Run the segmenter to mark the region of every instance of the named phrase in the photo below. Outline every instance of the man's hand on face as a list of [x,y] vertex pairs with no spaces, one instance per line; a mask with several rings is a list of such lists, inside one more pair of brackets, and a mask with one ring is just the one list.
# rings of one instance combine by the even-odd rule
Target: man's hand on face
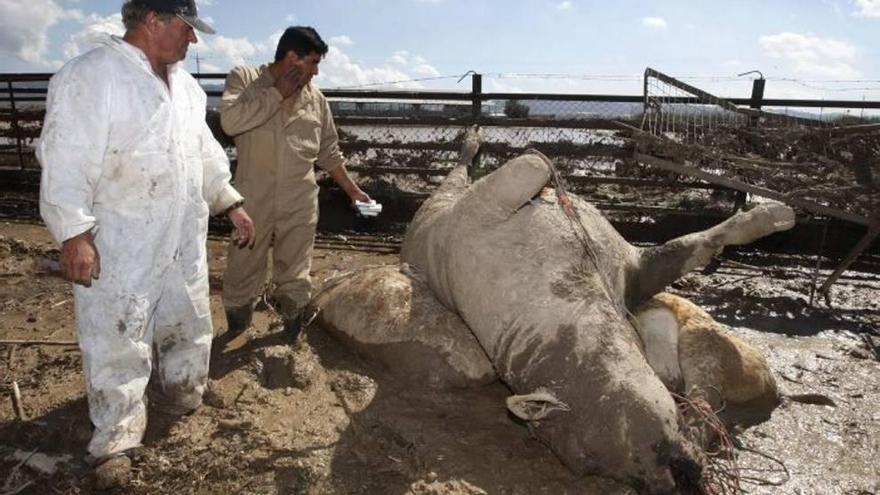
[[62,275],[64,279],[90,288],[93,279],[98,279],[100,275],[100,256],[94,244],[92,232],[85,232],[62,242],[61,261]]
[[298,65],[294,63],[289,70],[276,80],[274,86],[282,96],[285,99],[291,96],[298,91],[301,87],[300,83],[301,81],[302,68]]
[[253,221],[242,207],[232,209],[228,214],[228,217],[235,227],[232,237],[233,242],[237,247],[242,248],[246,247],[253,248],[255,241],[255,226]]

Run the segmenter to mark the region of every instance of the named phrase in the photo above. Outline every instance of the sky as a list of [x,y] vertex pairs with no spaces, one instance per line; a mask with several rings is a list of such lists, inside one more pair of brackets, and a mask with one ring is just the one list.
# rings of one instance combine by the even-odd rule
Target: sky
[[[190,48],[185,65],[192,72],[226,72],[236,65],[270,63],[280,33],[289,25],[313,25],[330,46],[315,82],[323,88],[470,90],[470,78],[461,79],[469,70],[484,74],[483,87],[486,92],[533,92],[641,95],[643,72],[649,66],[721,97],[749,97],[754,74],[738,75],[756,69],[767,79],[766,97],[862,100],[880,100],[880,0],[446,0],[198,0],[200,15],[217,28],[217,35],[199,35],[199,42]],[[123,33],[119,12],[122,0],[0,0],[0,72],[54,72],[66,61],[90,49],[100,33]]]

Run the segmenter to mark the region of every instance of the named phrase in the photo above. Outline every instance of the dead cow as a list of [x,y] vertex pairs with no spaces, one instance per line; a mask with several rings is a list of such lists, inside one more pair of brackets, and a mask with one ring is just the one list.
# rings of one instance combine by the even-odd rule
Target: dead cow
[[[641,338],[630,321],[628,308],[636,308],[687,272],[701,266],[726,245],[743,244],[794,225],[794,211],[780,204],[766,204],[736,215],[715,227],[650,248],[638,248],[625,241],[593,206],[573,195],[560,196],[546,188],[553,166],[542,154],[533,151],[514,159],[472,185],[466,172],[479,144],[474,134],[465,142],[460,163],[418,211],[406,234],[401,257],[445,307],[464,321],[483,349],[466,353],[480,370],[484,352],[500,377],[517,394],[507,400],[510,411],[531,422],[537,435],[576,473],[608,475],[631,483],[647,493],[671,493],[677,490],[677,481],[697,484],[702,466],[701,451],[685,438],[674,400],[643,354]],[[377,327],[389,329],[392,334],[418,340],[435,316],[412,318],[407,306],[398,311],[371,309],[370,302],[349,300],[347,304],[324,307],[324,323],[361,342],[382,343],[372,335]],[[346,312],[377,314],[366,331],[363,319],[346,316]],[[393,367],[398,357],[392,352],[380,357]],[[324,306],[347,293],[344,289],[323,302]],[[377,291],[395,290],[370,282]],[[439,305],[430,312],[445,313]],[[459,350],[472,346],[464,341]]]
[[401,257],[423,276],[437,297],[448,308],[460,315],[476,336],[501,378],[519,395],[508,402],[514,412],[533,420],[536,434],[549,445],[566,465],[576,472],[604,474],[629,481],[647,492],[675,492],[677,478],[696,482],[702,468],[697,450],[682,435],[675,403],[643,355],[638,334],[627,318],[627,308],[636,308],[682,275],[704,264],[727,244],[744,244],[794,225],[794,211],[781,204],[766,204],[738,214],[715,227],[650,248],[638,248],[626,242],[594,207],[574,195],[560,198],[554,190],[544,188],[551,176],[552,163],[538,152],[530,152],[512,160],[484,178],[470,185],[465,164],[458,165],[417,213],[408,230]]
[[480,345],[458,315],[442,306],[422,280],[411,276],[405,264],[401,266],[371,266],[340,274],[326,281],[311,302],[321,309],[316,320],[321,326],[360,354],[383,364],[393,374],[416,385],[445,389],[473,386],[489,383],[497,379],[493,368]]
[[775,380],[763,355],[756,349],[732,333],[698,306],[684,298],[667,293],[661,293],[654,296],[634,313],[635,326],[642,339],[648,362],[669,390],[693,398],[701,398],[712,406],[726,423],[748,426],[768,419],[780,400]]

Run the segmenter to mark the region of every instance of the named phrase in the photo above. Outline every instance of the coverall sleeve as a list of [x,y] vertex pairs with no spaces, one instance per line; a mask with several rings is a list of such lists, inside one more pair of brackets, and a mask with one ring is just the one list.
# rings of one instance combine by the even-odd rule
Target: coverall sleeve
[[208,125],[204,123],[201,130],[201,150],[203,165],[203,194],[209,206],[210,214],[214,215],[224,211],[236,202],[243,199],[240,193],[230,184],[231,176],[229,160],[224,150],[214,137]]
[[322,124],[320,145],[317,163],[320,168],[329,172],[345,164],[345,159],[339,147],[339,141],[338,134],[329,104],[326,99],[324,102],[324,110],[322,113]]
[[96,186],[103,172],[104,156],[109,142],[111,81],[109,77],[97,77],[101,71],[95,71],[79,62],[75,62],[52,77],[48,90],[46,115],[36,153],[42,168],[40,192],[40,213],[50,232],[59,244],[96,226],[96,219],[92,211]]
[[221,118],[221,126],[228,135],[235,136],[255,128],[265,123],[276,113],[280,110],[280,104],[284,97],[273,87],[265,88],[248,81],[245,75],[245,67],[235,67],[227,77],[222,99]]

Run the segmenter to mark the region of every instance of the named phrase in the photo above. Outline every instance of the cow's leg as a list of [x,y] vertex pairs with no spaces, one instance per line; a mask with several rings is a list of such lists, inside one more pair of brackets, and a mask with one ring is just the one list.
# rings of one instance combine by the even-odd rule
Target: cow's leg
[[744,212],[739,212],[723,222],[707,230],[682,236],[659,246],[641,249],[641,254],[636,266],[629,269],[626,300],[628,307],[635,308],[687,273],[708,263],[712,257],[728,245],[744,245],[773,233],[789,229],[795,225],[795,216],[793,210],[787,206],[779,203],[766,203]]
[[465,192],[470,183],[468,175],[468,170],[472,165],[482,143],[484,136],[481,128],[477,126],[473,126],[466,131],[460,152],[459,159],[456,165],[447,175],[447,176],[428,201],[434,200],[434,196],[440,196],[444,198],[444,201],[449,201],[451,196],[456,199]]
[[437,219],[443,217],[448,209],[455,205],[457,201],[469,191],[470,181],[468,171],[481,146],[483,138],[482,130],[476,125],[467,130],[462,144],[458,163],[419,209],[407,229],[407,234],[401,249],[401,259],[420,272],[431,269],[431,259],[436,256],[436,247],[445,244],[444,229],[434,229]]

